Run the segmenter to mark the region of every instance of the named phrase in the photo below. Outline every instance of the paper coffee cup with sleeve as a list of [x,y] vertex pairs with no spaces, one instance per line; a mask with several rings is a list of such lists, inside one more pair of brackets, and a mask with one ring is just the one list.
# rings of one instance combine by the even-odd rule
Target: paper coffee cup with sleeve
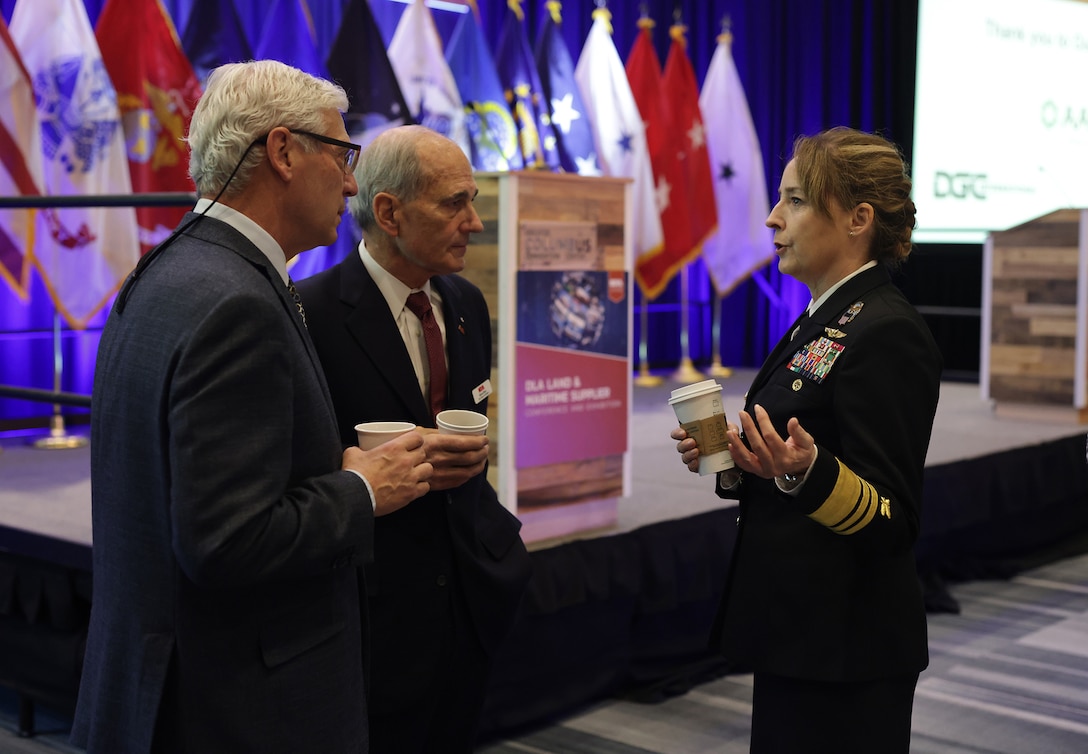
[[727,448],[727,425],[722,397],[722,386],[712,378],[673,390],[669,401],[682,428],[695,440],[699,450],[699,475],[709,475],[732,468],[735,464]]

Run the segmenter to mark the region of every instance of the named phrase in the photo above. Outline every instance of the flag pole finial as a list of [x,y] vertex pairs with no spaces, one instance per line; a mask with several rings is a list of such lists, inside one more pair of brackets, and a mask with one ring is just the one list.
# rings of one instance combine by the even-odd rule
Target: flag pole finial
[[594,20],[601,19],[607,27],[609,35],[613,34],[613,29],[611,23],[611,14],[607,7],[607,0],[595,0],[596,9],[591,13]]
[[721,24],[721,32],[717,38],[717,42],[732,46],[733,35],[731,29],[731,18],[729,14],[725,14],[722,19]]
[[648,2],[640,2],[640,16],[637,22],[637,27],[641,30],[651,30],[657,25],[649,15]]

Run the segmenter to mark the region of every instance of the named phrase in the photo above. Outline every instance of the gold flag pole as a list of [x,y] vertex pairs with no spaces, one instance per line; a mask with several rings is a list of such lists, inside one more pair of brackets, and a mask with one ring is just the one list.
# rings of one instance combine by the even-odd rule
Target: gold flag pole
[[679,368],[674,373],[672,379],[680,382],[691,383],[705,379],[704,375],[695,368],[690,357],[689,339],[688,284],[689,271],[690,265],[686,265],[680,273],[681,283],[681,360]]
[[634,385],[641,387],[654,387],[663,383],[663,378],[650,373],[648,362],[648,313],[649,303],[643,295],[640,319],[639,358],[640,365],[639,376],[634,379]]
[[[87,437],[80,435],[73,435],[66,432],[63,414],[59,403],[54,403],[49,435],[38,439],[32,443],[34,447],[45,449],[71,449],[85,446],[88,442]],[[54,391],[59,393],[61,389],[63,368],[63,359],[61,343],[61,335],[60,314],[55,312],[54,317],[53,343],[54,349]]]
[[721,310],[722,299],[715,288],[714,294],[712,334],[712,363],[708,370],[709,374],[716,377],[728,377],[732,376],[733,372],[731,368],[723,366],[721,361],[720,350]]

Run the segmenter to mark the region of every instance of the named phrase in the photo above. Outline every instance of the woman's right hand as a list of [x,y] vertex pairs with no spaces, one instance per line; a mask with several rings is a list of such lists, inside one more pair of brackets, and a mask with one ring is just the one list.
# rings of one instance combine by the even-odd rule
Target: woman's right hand
[[694,439],[688,436],[687,432],[681,427],[676,427],[670,434],[671,438],[678,441],[676,448],[683,462],[691,472],[698,473],[699,467],[699,451]]

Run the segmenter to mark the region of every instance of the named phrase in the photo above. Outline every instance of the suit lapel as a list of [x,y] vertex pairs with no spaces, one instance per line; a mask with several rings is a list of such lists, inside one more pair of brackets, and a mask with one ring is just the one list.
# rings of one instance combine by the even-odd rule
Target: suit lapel
[[351,254],[341,265],[342,274],[339,294],[341,301],[352,309],[344,321],[348,332],[375,366],[372,374],[384,381],[403,403],[415,423],[421,426],[433,426],[429,409],[420,390],[416,375],[399,330],[384,297],[357,254]]
[[[335,424],[335,411],[332,399],[316,349],[290,295],[279,274],[265,254],[244,235],[232,226],[215,218],[205,217],[195,224],[187,233],[206,242],[219,245],[241,256],[262,272],[274,296],[278,298],[304,345],[312,367],[317,375],[330,415]],[[187,221],[191,215],[187,215],[182,221]]]

